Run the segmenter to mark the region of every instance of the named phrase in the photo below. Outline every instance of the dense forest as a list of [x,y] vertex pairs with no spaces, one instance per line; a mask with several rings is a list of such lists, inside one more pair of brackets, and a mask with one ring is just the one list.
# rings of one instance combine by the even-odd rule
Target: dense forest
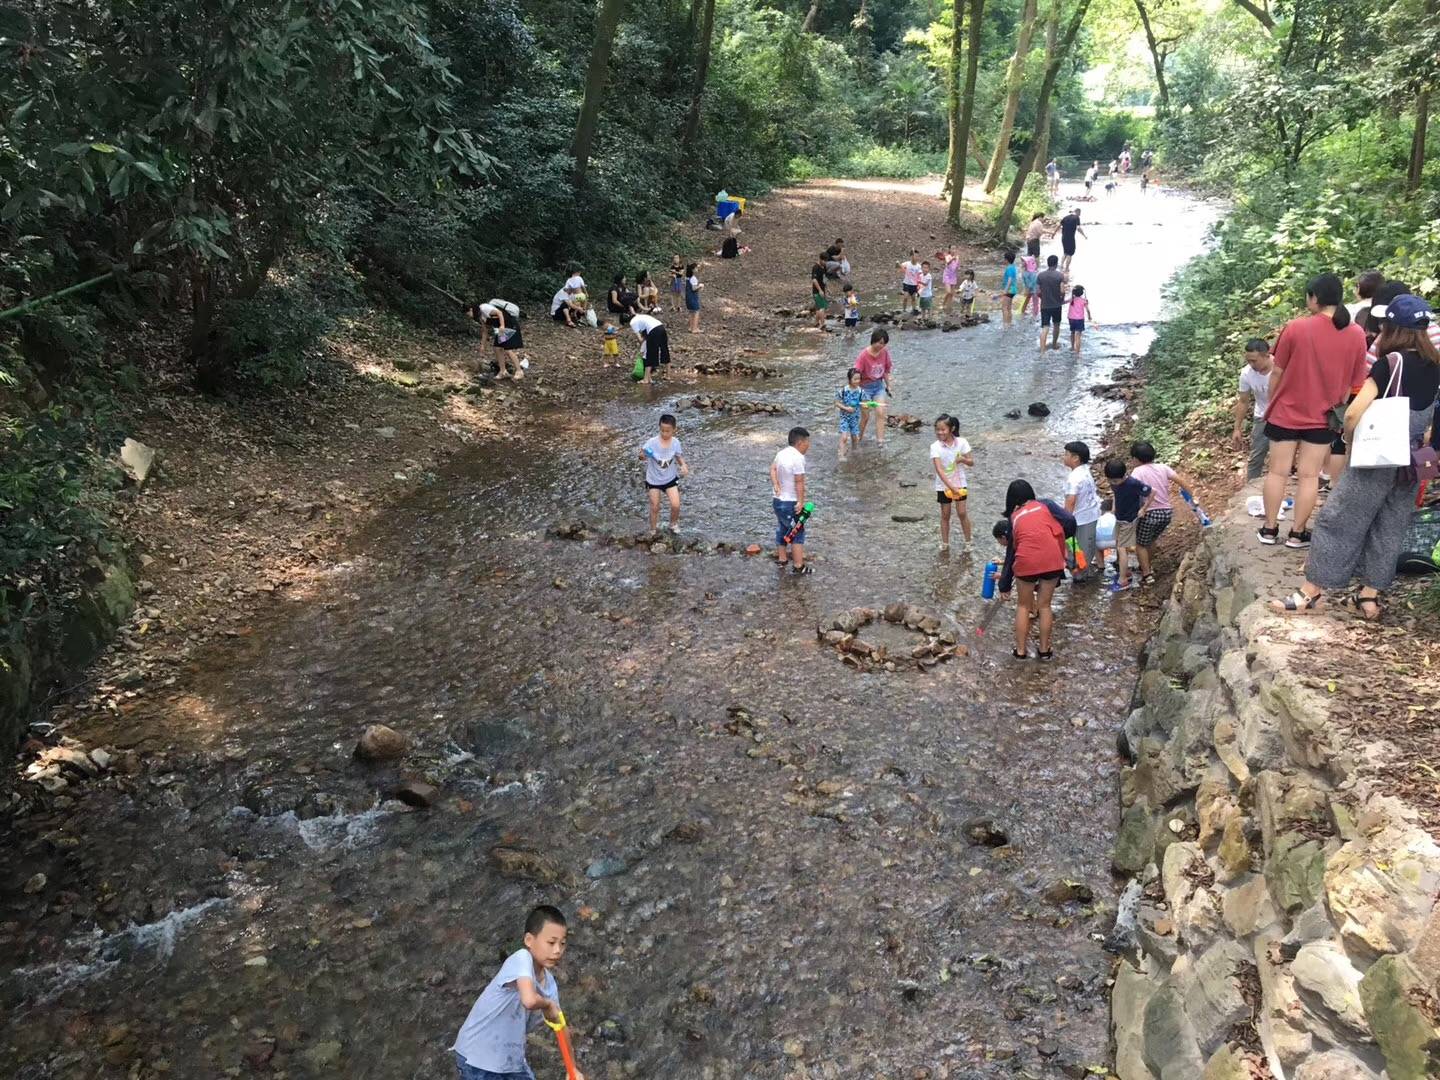
[[1162,174],[1216,191],[1234,202],[1216,249],[1178,284],[1178,319],[1161,337],[1150,415],[1175,433],[1214,414],[1238,340],[1291,311],[1296,283],[1313,269],[1383,266],[1433,293],[1440,270],[1440,211],[1426,129],[1440,46],[1436,0],[1286,0],[1267,5],[1246,0],[670,0],[645,9],[616,0],[577,6],[545,0],[287,0],[118,3],[12,0],[0,8],[0,602],[11,612],[109,534],[105,510],[118,400],[144,390],[141,371],[117,344],[135,325],[163,323],[199,391],[252,394],[305,385],[318,341],[342,311],[379,305],[414,323],[464,328],[452,296],[547,296],[557,268],[572,260],[612,266],[659,249],[670,223],[725,188],[738,193],[817,175],[958,175],[949,209],[990,237],[1046,197],[1036,171],[1052,155],[1072,178],[1079,159],[1113,155],[1127,142],[1153,147]]

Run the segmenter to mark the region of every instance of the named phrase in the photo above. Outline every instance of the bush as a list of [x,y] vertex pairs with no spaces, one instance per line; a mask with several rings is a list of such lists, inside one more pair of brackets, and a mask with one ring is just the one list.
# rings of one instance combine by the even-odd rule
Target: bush
[[314,282],[300,274],[281,274],[262,287],[253,299],[230,299],[223,309],[218,345],[231,356],[233,374],[239,383],[269,390],[301,386],[308,380],[319,354],[319,341],[331,327],[339,304],[324,302]]
[[871,144],[837,158],[826,172],[831,175],[850,178],[883,177],[902,179],[912,179],[945,173],[948,165],[947,153],[942,150],[921,150],[903,146],[890,147]]

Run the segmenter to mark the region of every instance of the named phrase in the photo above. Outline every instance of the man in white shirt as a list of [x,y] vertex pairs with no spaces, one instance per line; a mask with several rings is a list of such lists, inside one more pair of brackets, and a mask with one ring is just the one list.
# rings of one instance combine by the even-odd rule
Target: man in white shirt
[[804,427],[794,427],[788,434],[788,445],[777,453],[770,468],[773,497],[771,505],[778,522],[775,535],[777,560],[782,567],[790,562],[792,575],[812,574],[814,569],[805,563],[805,527],[802,521],[796,522],[797,515],[805,505],[806,469],[805,454],[809,447],[810,439],[809,433]]
[[1084,567],[1078,553],[1075,559],[1074,582],[1080,583],[1097,577],[1102,569],[1098,564],[1097,525],[1102,510],[1095,482],[1090,469],[1091,452],[1087,444],[1079,440],[1065,444],[1063,459],[1068,471],[1065,487],[1064,509],[1074,516],[1076,524],[1074,541],[1077,552],[1083,553]]
[[1268,452],[1269,442],[1265,432],[1264,416],[1268,407],[1270,387],[1269,383],[1273,362],[1268,343],[1264,339],[1254,338],[1247,342],[1245,349],[1245,365],[1240,371],[1238,396],[1234,408],[1234,425],[1231,437],[1232,447],[1240,450],[1244,445],[1244,423],[1248,415],[1253,420],[1246,476],[1247,482],[1259,479],[1264,473]]

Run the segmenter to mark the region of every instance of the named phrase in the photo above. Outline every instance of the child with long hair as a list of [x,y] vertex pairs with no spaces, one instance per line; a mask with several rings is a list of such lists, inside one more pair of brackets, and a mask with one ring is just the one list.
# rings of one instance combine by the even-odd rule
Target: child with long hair
[[1055,590],[1065,571],[1068,537],[1075,535],[1074,517],[1052,501],[1037,499],[1029,481],[1017,479],[1007,489],[1005,510],[1009,532],[1005,558],[998,586],[999,597],[1006,600],[1017,581],[1019,594],[1015,625],[1015,643],[1011,655],[1018,660],[1028,659],[1028,639],[1034,617],[1033,610],[1038,603],[1039,647],[1036,657],[1042,661],[1052,660],[1053,612],[1051,604]]

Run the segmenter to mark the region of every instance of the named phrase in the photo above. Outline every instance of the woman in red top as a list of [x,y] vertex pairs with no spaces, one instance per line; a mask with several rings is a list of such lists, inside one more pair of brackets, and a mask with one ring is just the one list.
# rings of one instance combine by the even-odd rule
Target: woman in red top
[[884,441],[888,398],[891,392],[892,363],[888,349],[889,333],[878,326],[872,333],[870,344],[860,351],[853,366],[861,375],[862,403],[859,435],[856,440],[857,447],[863,440],[865,432],[873,412],[876,426],[876,445],[883,445]]
[[1054,658],[1051,643],[1054,619],[1051,604],[1056,586],[1063,577],[1066,564],[1066,537],[1075,533],[1075,518],[1052,501],[1036,499],[1033,487],[1025,480],[1014,480],[1007,489],[1006,507],[1009,529],[1006,555],[998,586],[1000,597],[1007,600],[1014,580],[1019,580],[1019,599],[1016,617],[1013,657],[1019,660],[1027,659],[1033,607],[1038,599],[1039,639],[1038,659],[1046,662]]
[[1336,433],[1329,426],[1330,409],[1348,400],[1352,387],[1363,384],[1367,374],[1365,333],[1352,320],[1343,303],[1343,286],[1337,275],[1325,274],[1313,279],[1306,290],[1308,315],[1292,320],[1282,331],[1275,346],[1265,430],[1270,443],[1267,474],[1263,486],[1265,521],[1257,536],[1263,544],[1273,545],[1279,540],[1278,516],[1292,465],[1298,474],[1293,521],[1285,546],[1295,548],[1308,547],[1311,537],[1308,524],[1318,498],[1319,476]]

